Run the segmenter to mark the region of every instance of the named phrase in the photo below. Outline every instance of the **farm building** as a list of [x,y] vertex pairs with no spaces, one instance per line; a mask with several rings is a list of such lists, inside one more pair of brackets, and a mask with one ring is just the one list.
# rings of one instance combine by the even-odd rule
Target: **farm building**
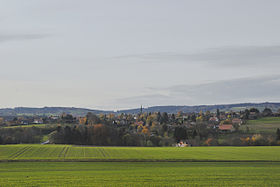
[[242,120],[238,118],[233,118],[232,120],[232,124],[236,124],[241,125],[242,124]]
[[232,124],[224,124],[226,125],[221,125],[219,126],[219,130],[222,132],[233,132],[234,130],[234,128]]

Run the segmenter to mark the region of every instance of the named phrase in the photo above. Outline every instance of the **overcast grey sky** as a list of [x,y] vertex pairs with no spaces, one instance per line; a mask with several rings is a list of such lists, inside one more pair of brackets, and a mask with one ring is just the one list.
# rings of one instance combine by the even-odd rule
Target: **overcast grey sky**
[[0,83],[1,87],[0,96],[0,108],[7,107],[27,106],[32,107],[55,106],[69,106],[102,109],[119,109],[139,107],[142,103],[145,107],[155,105],[187,105],[249,102],[280,101],[280,21],[279,0],[112,0],[30,0],[26,1],[18,0],[0,0]]

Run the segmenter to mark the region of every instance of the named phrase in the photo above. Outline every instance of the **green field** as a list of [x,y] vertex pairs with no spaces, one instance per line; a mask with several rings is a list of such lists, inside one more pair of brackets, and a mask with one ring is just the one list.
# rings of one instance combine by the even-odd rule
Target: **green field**
[[22,125],[8,126],[2,128],[27,128],[34,127],[38,127],[42,128],[48,126],[45,124],[33,124],[29,125]]
[[75,126],[72,124],[31,124],[27,125],[20,125],[8,126],[2,127],[6,129],[9,128],[29,128],[33,127],[44,128],[55,128],[59,125],[60,126]]
[[280,163],[262,163],[254,162],[246,163],[235,162],[229,163],[221,162],[217,163],[211,162],[178,162],[174,163],[166,162],[143,162],[139,163],[119,162],[34,162],[19,162],[15,163],[10,162],[6,163],[0,163],[0,186],[263,186],[280,186]]
[[96,147],[82,146],[60,145],[39,145],[29,144],[23,145],[17,144],[19,145],[0,145],[0,161],[280,161],[280,147],[271,147],[267,146],[261,147],[188,147],[184,148],[170,147]]
[[279,129],[280,127],[280,117],[265,117],[267,118],[263,118],[255,120],[249,120],[246,124],[241,126],[240,129],[241,130],[245,132],[247,127],[249,128],[249,132],[252,133],[263,133],[267,134],[270,133],[275,134],[278,127]]
[[280,186],[280,147],[214,147],[188,147],[184,148],[170,147],[96,147],[82,146],[60,145],[37,145],[31,144],[21,145],[0,145],[0,186]]

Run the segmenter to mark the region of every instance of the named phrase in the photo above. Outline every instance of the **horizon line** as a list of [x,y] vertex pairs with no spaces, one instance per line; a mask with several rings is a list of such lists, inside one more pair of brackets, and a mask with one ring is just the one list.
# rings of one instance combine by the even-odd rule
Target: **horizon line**
[[[66,106],[46,106],[38,107],[26,106],[28,107],[22,106],[8,107],[0,108],[0,110],[8,109],[27,108],[41,109],[46,108],[71,108],[76,109],[95,110],[100,111],[115,112],[129,110],[139,109],[141,108],[141,104],[140,107],[136,107],[121,109],[113,110],[115,109],[103,109],[84,107]],[[143,105],[142,104],[143,109],[147,109],[155,107],[187,107],[206,106],[212,106],[229,105],[248,104],[280,104],[280,100],[279,102],[271,102],[265,101],[267,102],[246,102],[232,103],[214,104],[206,104],[188,105],[155,105],[147,107],[143,107]]]

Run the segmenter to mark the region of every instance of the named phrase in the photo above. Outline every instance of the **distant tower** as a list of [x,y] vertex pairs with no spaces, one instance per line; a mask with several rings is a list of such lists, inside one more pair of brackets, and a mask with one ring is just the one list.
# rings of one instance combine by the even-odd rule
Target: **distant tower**
[[141,104],[140,113],[141,115],[143,112],[143,106]]

